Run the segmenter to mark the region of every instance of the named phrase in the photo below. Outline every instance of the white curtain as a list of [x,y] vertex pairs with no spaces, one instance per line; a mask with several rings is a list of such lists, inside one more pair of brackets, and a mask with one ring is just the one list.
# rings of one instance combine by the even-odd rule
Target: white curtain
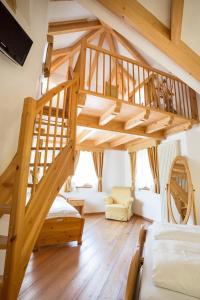
[[136,185],[136,190],[144,189],[148,189],[153,191],[154,187],[154,185],[153,178],[150,166],[149,161],[147,150],[148,149],[144,149],[137,152],[136,157],[136,178],[135,183],[136,181],[135,187]]
[[166,200],[167,202],[166,193],[166,185],[168,181],[169,173],[171,166],[172,163],[174,159],[177,155],[180,155],[180,144],[178,140],[175,141],[169,142],[167,142],[160,145],[159,144],[158,150],[159,170],[160,184],[161,214],[161,218],[163,221],[167,221],[167,209]]

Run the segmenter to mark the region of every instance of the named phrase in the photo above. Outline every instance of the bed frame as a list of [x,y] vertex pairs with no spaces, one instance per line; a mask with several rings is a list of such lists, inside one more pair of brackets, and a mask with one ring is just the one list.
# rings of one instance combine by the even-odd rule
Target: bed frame
[[78,245],[82,245],[82,236],[84,224],[85,219],[81,217],[73,217],[67,216],[69,217],[61,217],[46,219],[43,225],[42,229],[36,242],[34,250],[38,250],[39,247],[46,246],[62,244],[69,242],[76,241]]
[[143,225],[142,225],[139,233],[139,237],[137,243],[136,248],[133,255],[129,269],[129,270],[126,289],[125,296],[124,300],[137,300],[139,297],[139,290],[140,286],[141,272],[144,261],[143,256],[143,251],[144,245],[146,238],[147,228]]

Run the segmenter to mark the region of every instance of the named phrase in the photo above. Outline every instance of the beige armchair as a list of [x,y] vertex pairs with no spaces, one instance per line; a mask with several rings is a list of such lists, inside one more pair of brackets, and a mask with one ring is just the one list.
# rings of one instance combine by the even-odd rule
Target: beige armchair
[[131,195],[131,188],[127,187],[113,187],[112,190],[112,195],[108,197],[105,198],[105,218],[110,219],[122,221],[126,221],[130,220],[130,219],[133,214],[133,203],[134,199]]

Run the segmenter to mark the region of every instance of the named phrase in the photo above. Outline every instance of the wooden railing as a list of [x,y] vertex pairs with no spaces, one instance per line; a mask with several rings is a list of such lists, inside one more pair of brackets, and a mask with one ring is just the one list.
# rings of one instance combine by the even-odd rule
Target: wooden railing
[[12,205],[9,228],[8,241],[3,282],[2,299],[16,299],[18,294],[19,290],[28,261],[41,227],[54,199],[68,176],[73,174],[75,145],[76,125],[77,91],[79,82],[79,78],[76,74],[74,79],[59,85],[48,92],[38,101],[31,98],[25,99],[22,117],[21,124],[18,148],[15,163],[15,171],[12,195]]
[[176,77],[169,74],[147,66],[143,64],[128,58],[97,47],[89,44],[82,44],[82,60],[81,64],[82,68],[81,89],[104,97],[113,97],[126,102],[141,106],[148,106],[153,109],[172,113],[191,119],[198,119],[196,96],[196,93],[187,85]]

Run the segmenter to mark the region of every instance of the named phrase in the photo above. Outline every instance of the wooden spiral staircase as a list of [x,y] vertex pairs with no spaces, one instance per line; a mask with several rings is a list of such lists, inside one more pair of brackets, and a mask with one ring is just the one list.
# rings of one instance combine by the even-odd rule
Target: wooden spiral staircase
[[18,294],[29,259],[42,225],[55,197],[69,175],[73,174],[76,126],[77,89],[79,82],[79,78],[75,75],[73,79],[59,85],[46,93],[41,99],[37,101],[31,98],[25,98],[22,116],[19,140],[17,153],[8,167],[0,178],[0,215],[9,214],[10,216],[8,236],[0,236],[0,249],[5,249],[6,251],[4,274],[1,279],[1,299],[16,299]]

